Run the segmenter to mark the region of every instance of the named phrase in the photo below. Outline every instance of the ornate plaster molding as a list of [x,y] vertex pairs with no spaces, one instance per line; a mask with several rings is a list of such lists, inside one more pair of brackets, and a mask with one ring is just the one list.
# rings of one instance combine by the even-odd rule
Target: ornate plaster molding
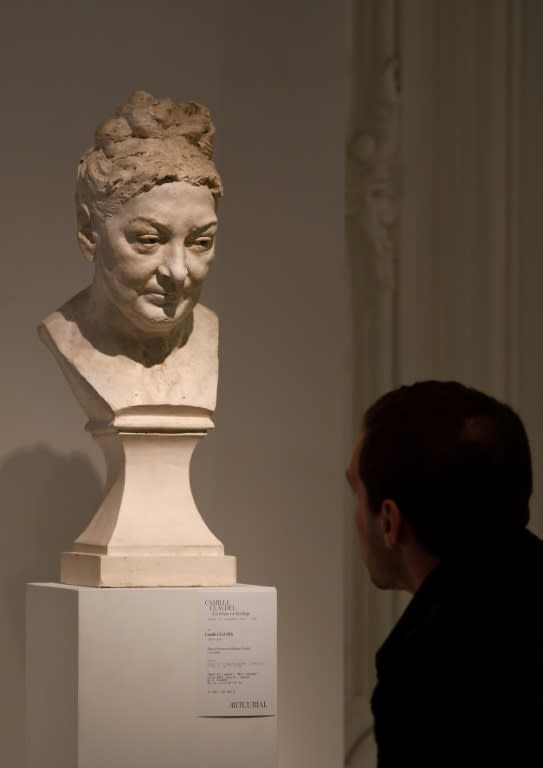
[[399,159],[400,137],[400,97],[398,61],[393,58],[385,61],[378,83],[373,132],[359,131],[354,134],[349,142],[347,164],[347,216],[356,220],[368,237],[373,249],[378,283],[392,289],[395,281],[395,256],[392,230],[399,216],[400,206],[400,174]]

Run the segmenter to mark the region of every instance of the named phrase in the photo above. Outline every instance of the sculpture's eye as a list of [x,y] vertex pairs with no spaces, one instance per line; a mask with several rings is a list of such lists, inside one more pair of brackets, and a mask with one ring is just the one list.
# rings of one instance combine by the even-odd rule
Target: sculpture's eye
[[202,251],[209,250],[212,246],[214,242],[214,237],[207,235],[205,236],[201,236],[196,238],[191,242],[191,246],[197,249]]
[[152,247],[158,245],[160,241],[158,234],[143,234],[137,237],[137,242],[141,245],[148,247]]

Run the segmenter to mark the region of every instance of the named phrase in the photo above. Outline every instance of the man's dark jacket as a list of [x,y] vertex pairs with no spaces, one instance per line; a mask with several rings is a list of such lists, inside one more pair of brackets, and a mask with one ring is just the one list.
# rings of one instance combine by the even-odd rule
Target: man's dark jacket
[[453,562],[443,561],[422,584],[396,626],[377,654],[377,685],[372,699],[379,768],[408,768],[480,766],[543,767],[543,542],[526,530]]

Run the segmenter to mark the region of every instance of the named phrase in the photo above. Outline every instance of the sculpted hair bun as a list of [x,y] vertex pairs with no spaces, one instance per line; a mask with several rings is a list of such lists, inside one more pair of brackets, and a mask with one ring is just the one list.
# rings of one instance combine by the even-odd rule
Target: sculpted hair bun
[[107,120],[98,127],[95,134],[95,145],[85,152],[79,163],[76,199],[79,219],[88,220],[92,208],[103,215],[109,215],[130,198],[159,184],[168,181],[185,181],[197,185],[207,185],[215,196],[221,196],[223,190],[221,181],[212,159],[214,128],[208,109],[194,101],[175,103],[170,98],[158,99],[144,91],[136,91],[125,104],[118,109],[115,117]]
[[196,147],[208,158],[212,158],[212,141],[214,133],[214,127],[211,121],[209,110],[196,102],[191,101],[174,104],[171,99],[156,99],[150,94],[144,91],[136,91],[125,105],[118,110],[117,117],[106,121],[96,130],[96,145],[104,150],[107,156],[115,154],[115,144],[133,138],[141,139],[175,137],[184,138]]

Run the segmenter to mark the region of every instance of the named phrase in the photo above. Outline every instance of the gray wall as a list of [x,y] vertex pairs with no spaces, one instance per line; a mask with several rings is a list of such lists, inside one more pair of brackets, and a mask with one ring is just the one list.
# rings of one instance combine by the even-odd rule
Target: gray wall
[[76,537],[96,508],[101,493],[101,458],[83,429],[84,419],[53,361],[34,335],[36,322],[88,283],[91,274],[77,251],[73,210],[73,182],[78,155],[91,143],[94,126],[138,87],[180,99],[195,98],[211,107],[218,130],[217,161],[225,183],[218,256],[203,299],[221,319],[221,373],[215,431],[200,448],[194,462],[195,493],[203,516],[231,554],[238,554],[240,582],[277,585],[279,593],[280,768],[330,768],[342,762],[342,506],[344,457],[345,283],[343,232],[344,29],[343,5],[332,0],[288,2],[154,2],[49,2],[19,2],[3,10],[0,28],[0,70],[2,74],[2,298],[0,305],[1,394],[0,473],[0,664],[0,731],[2,764],[22,767],[24,646],[24,583],[58,579],[58,553]]

